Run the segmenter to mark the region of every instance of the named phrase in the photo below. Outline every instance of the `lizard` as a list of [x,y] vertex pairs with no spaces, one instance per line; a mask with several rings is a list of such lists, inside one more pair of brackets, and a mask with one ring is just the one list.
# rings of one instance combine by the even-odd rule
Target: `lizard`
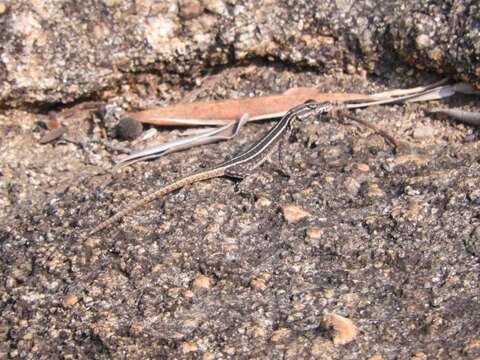
[[311,116],[331,111],[339,106],[330,102],[322,102],[308,101],[303,104],[294,107],[289,110],[261,139],[248,149],[229,160],[223,162],[208,169],[195,172],[172,182],[136,201],[131,204],[110,217],[99,224],[86,234],[86,239],[101,231],[109,227],[127,215],[150,202],[187,185],[213,178],[220,177],[228,177],[241,179],[248,175],[265,161],[271,154],[274,149],[276,144],[279,144],[283,136],[291,127],[293,121],[298,120],[303,120]]

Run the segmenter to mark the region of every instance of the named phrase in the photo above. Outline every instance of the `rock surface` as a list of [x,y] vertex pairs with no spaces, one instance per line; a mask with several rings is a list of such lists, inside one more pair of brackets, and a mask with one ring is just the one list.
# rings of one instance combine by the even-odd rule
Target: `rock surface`
[[[439,79],[422,68],[478,81],[475,40],[476,2],[320,2],[264,1],[261,9],[252,1],[219,0],[58,2],[46,1],[0,1],[0,100],[5,107],[0,118],[0,358],[51,358],[53,353],[68,358],[305,358],[338,359],[479,358],[480,237],[479,134],[476,128],[436,118],[429,111],[431,102],[364,109],[354,115],[377,125],[407,145],[399,150],[371,129],[343,120],[339,114],[295,124],[281,163],[288,166],[290,177],[276,173],[266,164],[238,185],[226,179],[214,179],[193,185],[143,207],[109,229],[87,240],[80,237],[94,225],[143,195],[206,164],[217,164],[255,141],[271,124],[250,124],[232,141],[198,147],[126,168],[112,175],[104,172],[121,156],[118,149],[134,145],[106,137],[93,103],[79,100],[101,100],[103,112],[115,115],[115,109],[166,103],[280,93],[294,86],[310,86],[333,92],[369,92],[428,83]],[[445,99],[443,106],[479,110],[478,96]],[[287,221],[282,210],[291,205],[310,214],[298,221]],[[159,143],[178,138],[179,130],[157,132],[149,141]],[[40,144],[46,133],[61,125],[67,129],[58,140]],[[68,107],[57,105],[79,101]]]
[[477,24],[480,20],[480,5],[474,0],[436,2],[432,1],[323,1],[319,2],[263,1],[208,0],[164,1],[138,0],[86,2],[73,2],[68,0],[35,2],[6,0],[0,3],[0,104],[9,107],[66,103],[87,98],[107,98],[126,85],[140,80],[133,74],[153,74],[162,82],[191,84],[201,74],[210,69],[255,61],[272,62],[311,67],[327,73],[342,71],[353,73],[365,71],[380,74],[391,69],[391,65],[404,61],[420,68],[464,79],[479,86],[480,82],[480,44]]

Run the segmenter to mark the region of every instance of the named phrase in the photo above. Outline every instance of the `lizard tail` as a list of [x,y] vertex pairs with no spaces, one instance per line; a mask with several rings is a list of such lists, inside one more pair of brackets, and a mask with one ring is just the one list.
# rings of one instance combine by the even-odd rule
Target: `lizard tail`
[[167,185],[156,191],[151,193],[135,202],[99,224],[90,231],[84,238],[87,239],[98,232],[103,230],[109,227],[119,220],[135,210],[160,197],[183,187],[189,184],[208,179],[223,176],[224,172],[224,168],[218,168],[216,169],[209,170],[188,176]]

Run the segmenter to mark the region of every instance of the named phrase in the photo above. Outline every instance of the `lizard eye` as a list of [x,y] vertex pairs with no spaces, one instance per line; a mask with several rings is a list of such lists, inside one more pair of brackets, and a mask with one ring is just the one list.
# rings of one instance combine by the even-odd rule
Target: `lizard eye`
[[314,110],[317,106],[317,104],[315,100],[310,99],[306,101],[305,100],[304,105],[310,109]]

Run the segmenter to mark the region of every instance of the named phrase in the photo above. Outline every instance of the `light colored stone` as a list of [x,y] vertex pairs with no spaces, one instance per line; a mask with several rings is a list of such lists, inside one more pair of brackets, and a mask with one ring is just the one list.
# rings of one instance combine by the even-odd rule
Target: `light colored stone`
[[370,198],[381,198],[385,197],[385,195],[384,191],[380,188],[378,184],[374,183],[368,185],[368,191],[367,193]]
[[200,275],[193,280],[192,285],[193,288],[199,290],[206,290],[210,289],[211,285],[211,280],[209,277],[202,275]]
[[273,333],[270,339],[273,342],[278,342],[290,334],[290,330],[285,328],[280,328],[273,332]]
[[344,185],[345,188],[349,194],[353,195],[357,194],[359,190],[361,185],[355,178],[351,177],[350,177],[346,179],[345,178]]
[[189,299],[194,297],[195,295],[193,294],[195,293],[190,290],[186,290],[183,294],[185,298],[189,298]]
[[477,201],[480,197],[480,189],[477,189],[473,190],[468,193],[468,197],[470,201]]
[[438,62],[442,60],[444,56],[443,57],[443,53],[440,47],[434,47],[429,53],[430,58],[435,61]]
[[427,359],[427,355],[425,353],[421,352],[418,352],[414,354],[411,358],[411,360],[425,360]]
[[215,354],[214,354],[210,352],[207,352],[203,354],[202,359],[203,360],[214,360],[215,358]]
[[261,338],[265,337],[267,333],[265,328],[261,326],[255,326],[253,329],[253,336],[256,337],[261,337]]
[[130,325],[129,329],[129,333],[134,336],[138,336],[144,330],[144,326],[140,323],[134,323]]
[[293,205],[286,205],[282,207],[283,216],[288,223],[295,223],[300,221],[306,218],[311,216],[312,215],[308,212],[297,206]]
[[260,278],[255,278],[250,281],[250,285],[252,289],[261,291],[265,290],[267,286],[266,285],[265,280]]
[[256,201],[255,205],[258,207],[269,207],[272,203],[273,202],[269,199],[263,196],[260,196]]
[[370,170],[369,165],[363,163],[359,163],[358,165],[357,163],[357,169],[362,172],[369,172]]
[[424,48],[428,47],[432,45],[432,41],[429,36],[428,36],[425,34],[421,34],[416,37],[416,43],[419,48]]
[[200,318],[190,318],[192,319],[187,319],[182,322],[182,326],[185,328],[188,328],[193,329],[198,327],[200,322]]
[[182,0],[179,4],[179,6],[180,16],[185,19],[191,19],[199,16],[203,13],[204,9],[204,8],[200,1],[198,0]]
[[464,347],[464,351],[466,352],[480,350],[480,338],[478,338],[470,340],[468,344]]
[[64,308],[68,308],[74,306],[78,301],[79,300],[78,297],[72,294],[69,294],[65,296],[62,302],[62,305]]
[[332,288],[325,288],[323,292],[323,296],[327,299],[331,299],[333,298],[335,294],[335,290]]
[[324,228],[312,227],[313,228],[308,228],[306,231],[306,236],[311,239],[317,240],[321,239],[321,238],[325,232],[325,230]]
[[123,2],[123,0],[103,0],[103,3],[108,7],[112,7],[117,6]]
[[198,349],[198,345],[194,342],[186,342],[181,345],[181,351],[185,354],[193,352],[196,352]]
[[324,315],[323,322],[326,326],[334,328],[335,333],[333,340],[334,345],[343,345],[348,343],[354,340],[358,334],[358,330],[353,321],[347,318],[341,316],[334,313],[329,313]]
[[211,12],[219,15],[223,15],[227,14],[227,9],[225,3],[220,0],[204,0],[203,2],[206,9]]
[[224,352],[227,354],[232,356],[233,355],[236,353],[236,349],[234,348],[235,347],[229,346],[225,348],[224,347]]

